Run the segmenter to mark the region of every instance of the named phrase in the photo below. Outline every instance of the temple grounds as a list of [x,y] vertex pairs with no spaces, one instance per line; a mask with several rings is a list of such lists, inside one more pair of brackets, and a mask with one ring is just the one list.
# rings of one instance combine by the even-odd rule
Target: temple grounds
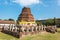
[[20,38],[20,39],[7,34],[3,33],[0,32],[0,40],[60,40],[60,28],[58,28],[58,32],[54,34],[46,32],[45,31],[39,34],[31,35],[32,36],[27,36]]
[[30,36],[26,36],[20,39],[21,40],[60,40],[60,28],[58,28],[58,32],[57,32],[54,34],[46,32],[43,32],[39,34],[37,34]]
[[[60,39],[60,28],[58,28],[58,30],[57,30],[57,26],[55,25],[56,23],[55,23],[55,18],[54,21],[53,21],[54,23],[51,25],[51,23],[50,23],[47,26],[42,24],[42,23],[41,24],[35,22],[33,15],[31,14],[30,8],[25,7],[22,10],[21,14],[19,15],[18,19],[15,24],[15,22],[10,22],[10,21],[3,21],[2,20],[0,21],[0,25],[1,27],[0,27],[0,40],[59,40]],[[49,22],[52,22],[49,20]],[[39,24],[38,26],[37,24]],[[27,15],[29,15],[27,16]],[[4,22],[2,23],[2,22]],[[59,31],[57,32],[57,31]],[[49,33],[48,32],[49,32]],[[16,38],[17,37],[17,38]]]

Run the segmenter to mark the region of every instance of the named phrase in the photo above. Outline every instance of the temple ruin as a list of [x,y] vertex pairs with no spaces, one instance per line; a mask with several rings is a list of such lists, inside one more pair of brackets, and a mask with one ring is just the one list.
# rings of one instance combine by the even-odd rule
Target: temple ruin
[[[25,6],[22,10],[22,11],[18,17],[18,18],[15,24],[15,22],[8,21],[4,21],[4,22],[0,20],[0,27],[1,25],[0,31],[4,33],[9,34],[11,35],[19,38],[27,35],[31,35],[39,33],[43,31],[45,31],[53,33],[57,32],[57,29],[55,25],[53,26],[47,26],[40,24],[42,25],[37,26],[37,24],[34,19],[33,14],[32,16],[30,8],[26,7]],[[2,24],[2,22],[3,22],[3,23]]]
[[18,24],[21,25],[32,25],[36,24],[33,16],[31,13],[31,12],[30,8],[26,7],[25,6],[22,10],[22,13],[19,15],[18,20]]

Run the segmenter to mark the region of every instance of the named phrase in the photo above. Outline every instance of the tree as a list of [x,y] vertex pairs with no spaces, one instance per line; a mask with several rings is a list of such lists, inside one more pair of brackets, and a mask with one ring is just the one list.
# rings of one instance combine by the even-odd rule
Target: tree
[[53,21],[54,19],[54,25],[56,25],[56,18],[54,17]]
[[12,21],[16,21],[14,19],[10,18],[7,20]]
[[1,18],[0,20],[2,20]]
[[49,19],[46,21],[46,25],[54,25],[54,23],[53,19]]
[[36,22],[38,26],[42,24],[40,21],[41,20],[36,20]]

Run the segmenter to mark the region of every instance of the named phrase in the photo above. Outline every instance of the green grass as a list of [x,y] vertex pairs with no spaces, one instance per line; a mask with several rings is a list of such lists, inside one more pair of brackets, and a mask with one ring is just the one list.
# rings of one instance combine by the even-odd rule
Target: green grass
[[1,33],[0,31],[0,40],[19,40],[19,39],[7,34]]
[[60,28],[58,28],[58,32],[54,34],[45,32],[43,33],[35,34],[37,35],[27,36],[20,39],[21,40],[60,40]]

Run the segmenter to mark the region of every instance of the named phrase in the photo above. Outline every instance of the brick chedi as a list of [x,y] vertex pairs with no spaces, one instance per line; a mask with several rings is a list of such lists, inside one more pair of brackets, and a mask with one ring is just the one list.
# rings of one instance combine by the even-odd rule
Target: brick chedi
[[26,7],[25,7],[22,9],[22,13],[19,15],[18,19],[18,23],[21,25],[26,25],[24,24],[28,25],[26,24],[32,24],[30,25],[35,24],[34,18],[32,14],[31,13],[30,8]]
[[31,13],[30,8],[24,7],[21,14],[19,16],[18,20],[23,21],[21,20],[29,22],[34,21],[34,18],[32,14]]

